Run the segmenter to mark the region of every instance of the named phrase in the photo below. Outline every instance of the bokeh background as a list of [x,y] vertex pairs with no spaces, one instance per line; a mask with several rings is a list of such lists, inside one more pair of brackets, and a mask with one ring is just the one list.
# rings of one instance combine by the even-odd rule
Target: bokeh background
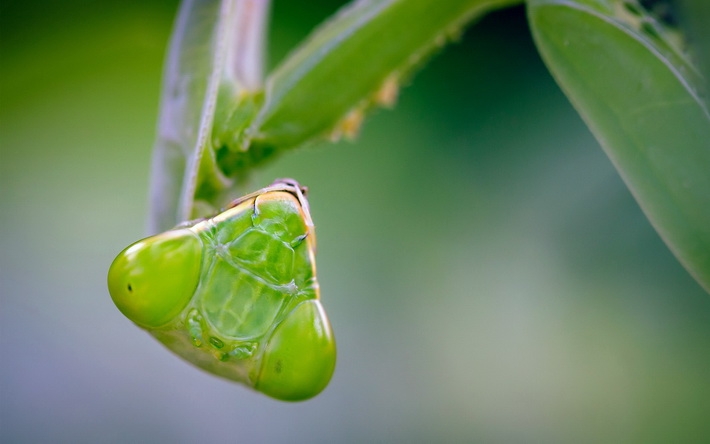
[[[548,74],[531,41],[523,7],[495,13],[476,25],[421,72],[403,92],[396,110],[375,112],[355,143],[321,144],[287,154],[254,176],[254,189],[286,175],[308,185],[318,233],[318,266],[323,300],[340,346],[338,366],[331,384],[318,398],[299,404],[282,403],[197,370],[176,357],[118,313],[107,292],[104,276],[115,254],[144,234],[150,152],[156,122],[162,61],[178,2],[58,0],[0,3],[0,439],[4,442],[639,442],[708,442],[710,433],[710,298],[675,260],[652,229],[598,145]],[[337,1],[274,1],[269,66],[274,66],[311,28],[339,8]]]

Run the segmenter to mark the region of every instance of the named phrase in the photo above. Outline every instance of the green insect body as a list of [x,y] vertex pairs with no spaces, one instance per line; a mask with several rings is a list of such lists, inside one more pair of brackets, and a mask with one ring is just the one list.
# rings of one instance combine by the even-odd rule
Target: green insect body
[[332,376],[335,365],[335,342],[329,322],[321,304],[315,266],[315,235],[303,189],[294,180],[280,180],[270,186],[235,201],[230,208],[211,218],[192,222],[133,244],[120,253],[111,266],[108,277],[109,292],[121,312],[177,354],[199,367],[219,376],[246,384],[274,398],[293,401],[311,398],[323,390]]

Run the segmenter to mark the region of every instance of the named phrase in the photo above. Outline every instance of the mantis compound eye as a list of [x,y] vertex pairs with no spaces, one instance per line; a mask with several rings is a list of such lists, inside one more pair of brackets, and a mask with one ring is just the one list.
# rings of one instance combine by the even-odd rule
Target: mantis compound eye
[[274,398],[291,401],[297,401],[310,398],[321,392],[328,384],[334,371],[336,354],[335,343],[331,328],[319,300],[310,300],[301,303],[291,312],[275,330],[265,349],[259,374],[255,385],[256,389]]
[[176,317],[189,303],[198,285],[201,267],[202,243],[194,233],[186,228],[170,231],[138,241],[121,252],[112,263],[108,275],[109,292],[115,304],[124,315],[140,326],[153,328],[166,324]]

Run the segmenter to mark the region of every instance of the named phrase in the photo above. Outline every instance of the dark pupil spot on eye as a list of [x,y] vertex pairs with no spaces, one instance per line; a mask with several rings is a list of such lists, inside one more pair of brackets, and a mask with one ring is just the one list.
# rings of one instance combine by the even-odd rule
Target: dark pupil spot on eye
[[127,286],[128,291],[131,292],[132,292],[132,285],[129,283]]
[[281,373],[282,369],[282,361],[280,360],[279,359],[276,363],[275,368],[276,369],[274,369],[276,373]]

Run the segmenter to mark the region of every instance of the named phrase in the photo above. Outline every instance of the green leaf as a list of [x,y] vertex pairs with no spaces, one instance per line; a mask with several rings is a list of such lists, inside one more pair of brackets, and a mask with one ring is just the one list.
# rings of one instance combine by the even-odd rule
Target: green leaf
[[637,1],[585,0],[528,0],[528,13],[535,40],[549,69],[609,156],[651,222],[673,252],[702,286],[710,292],[710,113],[702,98],[704,81],[685,53],[682,36],[650,14]]
[[[698,60],[698,64],[705,78],[705,89],[710,91],[710,27],[707,25],[710,20],[710,2],[707,0],[679,0],[680,18],[683,24],[687,26],[688,30],[689,39],[692,43],[692,49]],[[710,98],[705,97],[706,104],[710,103]]]

